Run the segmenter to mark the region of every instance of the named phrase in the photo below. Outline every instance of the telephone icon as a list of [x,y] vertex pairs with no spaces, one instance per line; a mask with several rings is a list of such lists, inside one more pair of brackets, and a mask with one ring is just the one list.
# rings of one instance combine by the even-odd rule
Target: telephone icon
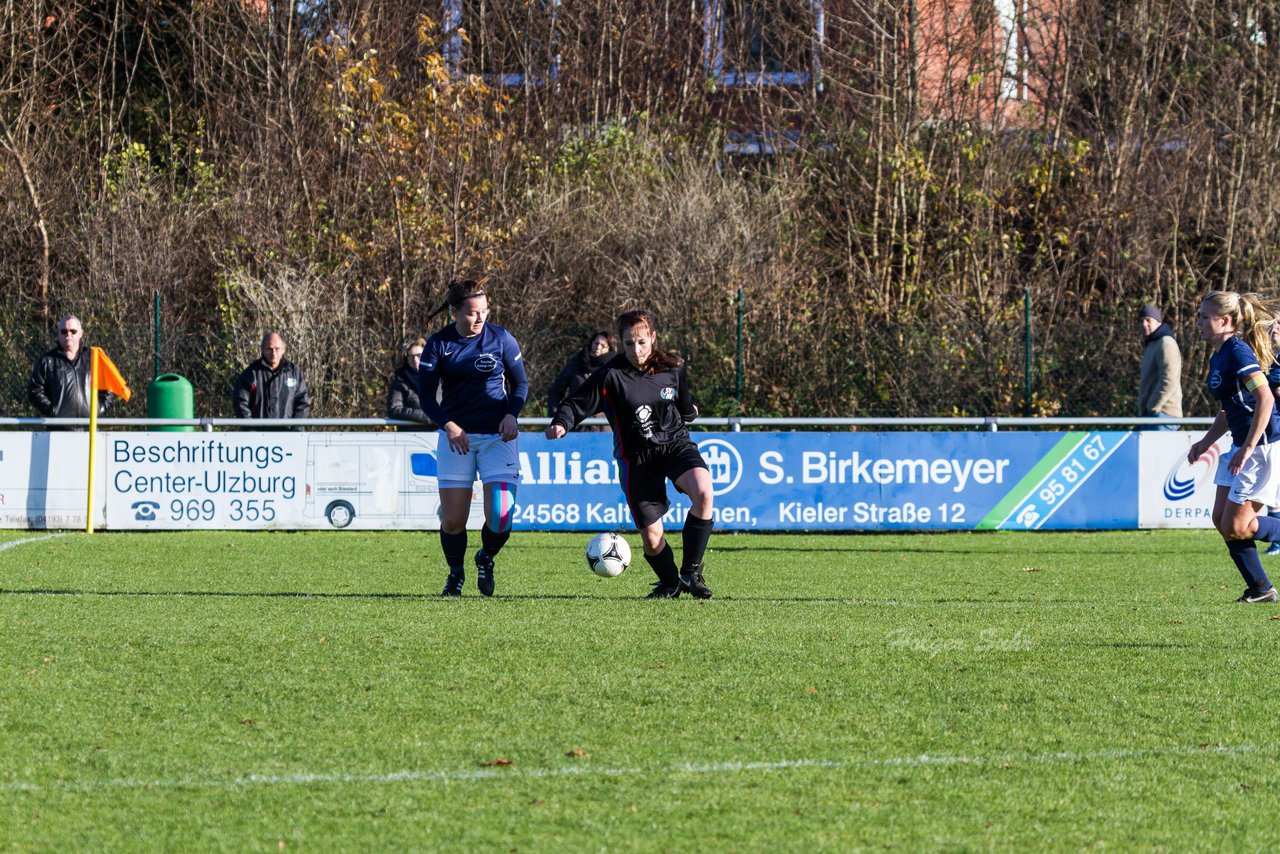
[[158,502],[152,501],[138,501],[131,504],[131,509],[135,510],[135,521],[156,521],[156,512],[161,506]]

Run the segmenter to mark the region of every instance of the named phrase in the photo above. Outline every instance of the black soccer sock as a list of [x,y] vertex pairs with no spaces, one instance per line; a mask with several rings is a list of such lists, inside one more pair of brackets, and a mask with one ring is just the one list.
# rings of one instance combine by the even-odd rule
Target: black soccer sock
[[1274,543],[1280,541],[1280,517],[1268,515],[1260,515],[1256,517],[1257,525],[1257,529],[1254,536],[1254,540],[1261,540]]
[[446,562],[452,572],[463,572],[468,540],[468,534],[466,530],[453,534],[440,530],[440,540]]
[[668,543],[664,543],[663,550],[653,555],[645,554],[645,559],[663,584],[673,585],[678,583],[678,571],[675,563],[673,551]]
[[1271,584],[1262,565],[1254,540],[1233,540],[1227,541],[1227,546],[1233,560],[1249,588],[1249,593],[1261,593],[1271,588]]
[[481,532],[482,547],[487,554],[491,557],[495,557],[506,543],[510,537],[511,531],[493,532],[487,524],[482,527]]
[[689,514],[685,520],[682,535],[682,552],[681,571],[684,572],[703,563],[705,552],[713,527],[713,518],[704,519]]

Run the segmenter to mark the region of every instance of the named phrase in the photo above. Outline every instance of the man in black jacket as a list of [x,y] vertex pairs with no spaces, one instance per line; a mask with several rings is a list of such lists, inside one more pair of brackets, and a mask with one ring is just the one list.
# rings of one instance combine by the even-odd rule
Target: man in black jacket
[[271,331],[264,336],[262,344],[262,356],[247,367],[238,378],[233,393],[233,403],[236,416],[242,418],[306,418],[310,416],[310,402],[308,388],[300,370],[295,364],[283,358],[287,347],[279,332]]
[[[39,357],[34,364],[28,385],[28,400],[43,417],[74,418],[89,418],[91,353],[88,347],[82,347],[83,327],[79,319],[73,315],[61,317],[57,325],[59,344]],[[99,414],[105,411],[110,395],[106,392],[99,392]]]

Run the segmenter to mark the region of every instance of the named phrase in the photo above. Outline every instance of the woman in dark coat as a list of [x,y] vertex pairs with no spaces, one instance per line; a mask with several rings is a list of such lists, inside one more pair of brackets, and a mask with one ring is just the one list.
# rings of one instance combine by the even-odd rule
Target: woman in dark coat
[[404,346],[402,363],[391,378],[387,401],[387,418],[417,421],[424,423],[424,427],[404,427],[398,428],[408,430],[423,429],[430,420],[421,407],[417,382],[420,357],[426,343],[424,339],[420,338]]
[[[571,357],[552,383],[549,390],[548,409],[548,417],[554,417],[561,402],[575,392],[595,370],[607,363],[615,354],[612,335],[607,329],[591,332],[584,347]],[[608,429],[602,425],[579,427],[577,431],[592,432],[602,432]]]

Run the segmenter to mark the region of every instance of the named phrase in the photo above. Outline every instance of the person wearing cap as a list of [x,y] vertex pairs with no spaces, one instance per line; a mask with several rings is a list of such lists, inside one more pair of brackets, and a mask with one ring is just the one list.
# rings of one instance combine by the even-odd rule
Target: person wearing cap
[[[1160,309],[1147,303],[1139,311],[1139,323],[1144,341],[1137,405],[1137,416],[1144,417],[1180,418],[1182,414],[1181,353],[1171,328],[1163,319]],[[1178,430],[1177,424],[1149,429]]]

